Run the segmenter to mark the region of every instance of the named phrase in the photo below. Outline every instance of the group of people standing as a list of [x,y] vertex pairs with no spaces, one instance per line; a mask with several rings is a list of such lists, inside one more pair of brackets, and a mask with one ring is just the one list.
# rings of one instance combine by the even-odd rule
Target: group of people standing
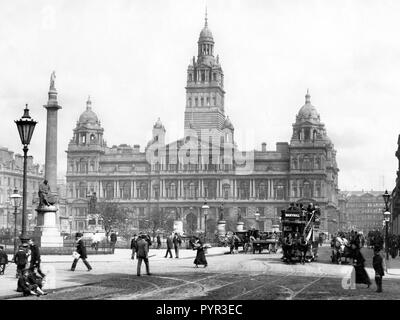
[[[150,236],[141,232],[138,237],[136,234],[132,238],[130,247],[132,251],[131,258],[133,261],[135,258],[138,260],[137,267],[137,276],[141,276],[141,267],[143,261],[146,267],[146,271],[147,275],[151,275],[150,271],[149,260],[149,249],[152,244]],[[199,265],[204,265],[204,267],[207,267],[207,261],[205,255],[205,250],[206,248],[203,243],[199,238],[194,236],[190,241],[190,244],[193,250],[197,250],[195,261],[194,259],[195,268],[198,268]],[[182,242],[181,236],[177,233],[172,233],[171,235],[167,236],[166,243],[167,248],[166,249],[165,258],[169,257],[173,259],[172,249],[174,249],[176,259],[180,258],[179,257],[179,252]],[[160,235],[157,235],[157,249],[161,249],[161,239]]]
[[[39,248],[31,238],[28,242],[20,245],[15,253],[12,261],[16,264],[17,292],[22,292],[24,296],[33,295],[39,296],[48,294],[42,290],[45,279],[45,275],[42,271],[40,266],[41,262],[41,258]],[[6,265],[10,262],[3,246],[0,246],[0,275],[3,275],[5,271]]]

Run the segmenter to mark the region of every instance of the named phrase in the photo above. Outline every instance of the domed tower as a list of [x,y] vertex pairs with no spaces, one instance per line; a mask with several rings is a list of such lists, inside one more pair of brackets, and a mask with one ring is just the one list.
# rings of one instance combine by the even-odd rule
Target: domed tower
[[70,173],[78,172],[84,174],[98,170],[98,164],[100,155],[103,154],[106,147],[106,143],[103,139],[103,134],[104,130],[101,126],[101,124],[96,114],[92,109],[92,103],[89,96],[86,105],[86,109],[80,116],[75,128],[73,131],[73,137],[70,141],[68,146],[67,157],[68,165],[67,172]]
[[197,61],[194,56],[187,70],[186,103],[184,122],[185,134],[191,129],[196,131],[199,138],[202,129],[214,129],[218,132],[222,131],[225,119],[224,108],[224,75],[219,61],[219,57],[214,55],[214,42],[212,33],[208,26],[207,11],[206,14],[204,28],[201,30],[198,42],[198,50]]
[[227,116],[223,124],[223,141],[229,143],[234,143],[234,127],[228,116]]
[[159,117],[157,121],[155,124],[154,124],[152,132],[153,137],[153,141],[158,141],[161,145],[165,145],[165,136],[166,130],[161,121]]
[[297,202],[312,202],[316,203],[322,207],[323,214],[322,218],[321,231],[328,231],[328,222],[329,210],[336,210],[337,205],[338,185],[338,170],[336,160],[336,151],[326,132],[325,125],[320,121],[320,116],[315,107],[311,103],[311,97],[308,89],[305,98],[305,103],[300,109],[296,117],[296,121],[293,125],[293,133],[289,147],[290,157],[290,201]]

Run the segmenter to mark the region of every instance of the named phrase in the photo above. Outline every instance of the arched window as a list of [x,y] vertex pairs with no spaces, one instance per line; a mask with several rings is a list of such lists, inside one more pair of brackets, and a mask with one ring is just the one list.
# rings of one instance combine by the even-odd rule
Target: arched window
[[304,157],[303,166],[303,170],[311,170],[311,161],[309,157],[307,156]]
[[305,181],[303,187],[303,197],[306,198],[311,198],[312,196],[312,191],[311,184],[307,181]]
[[280,184],[277,185],[275,191],[275,195],[276,199],[281,200],[285,199],[285,189],[284,185],[280,183]]
[[120,191],[122,199],[130,199],[131,197],[131,189],[130,182],[124,182],[120,183]]
[[96,137],[95,134],[91,134],[90,137],[90,143],[94,143],[96,141]]
[[192,183],[190,183],[189,188],[189,198],[193,199],[194,198],[196,197],[196,190],[195,185],[192,181]]
[[169,192],[169,198],[171,199],[175,199],[177,195],[176,192],[176,187],[175,183],[171,183],[170,185]]
[[79,185],[79,196],[77,197],[82,198],[86,198],[87,188],[85,183],[81,182]]
[[267,199],[267,191],[266,184],[263,182],[262,181],[259,185],[258,192],[258,199]]
[[200,99],[200,105],[203,106],[204,106],[204,99],[202,96]]
[[139,189],[139,198],[142,199],[147,199],[148,194],[147,185],[146,183],[141,183]]
[[224,184],[223,187],[223,195],[225,200],[229,199],[230,193],[230,185],[228,184]]
[[310,139],[310,128],[306,128],[304,129],[305,137],[305,141],[309,141]]
[[114,183],[112,182],[107,182],[105,186],[105,198],[108,199],[113,199],[114,197]]
[[192,105],[192,98],[189,97],[188,100],[188,106],[191,107]]

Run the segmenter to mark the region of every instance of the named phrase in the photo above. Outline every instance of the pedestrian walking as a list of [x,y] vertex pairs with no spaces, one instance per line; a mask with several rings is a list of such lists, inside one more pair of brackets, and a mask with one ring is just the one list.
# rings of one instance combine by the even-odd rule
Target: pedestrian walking
[[200,239],[196,237],[194,242],[194,246],[193,250],[197,250],[197,252],[195,260],[194,259],[195,268],[198,268],[198,265],[204,265],[204,268],[206,268],[208,264],[205,256],[205,249]]
[[353,242],[352,247],[354,251],[354,256],[353,263],[355,270],[356,280],[356,284],[358,283],[362,284],[366,284],[368,288],[370,287],[371,283],[369,276],[365,269],[365,259],[361,253],[361,251],[358,245],[357,246],[357,242]]
[[146,235],[142,234],[137,241],[137,257],[138,261],[137,266],[137,276],[141,276],[141,269],[142,261],[144,261],[146,267],[146,271],[147,275],[151,275],[149,265],[148,255],[149,251],[149,242],[146,238],[148,237]]
[[82,238],[83,237],[82,233],[77,233],[76,236],[76,243],[77,247],[76,248],[76,252],[74,256],[74,260],[70,270],[75,271],[76,266],[80,258],[83,262],[89,271],[93,269],[92,268],[87,260],[87,253],[86,248],[84,242]]
[[3,275],[5,270],[5,268],[9,261],[8,260],[8,256],[4,250],[4,247],[2,246],[0,246],[0,275]]
[[161,238],[159,234],[157,236],[157,249],[160,249],[161,247]]
[[166,240],[167,246],[167,250],[165,256],[166,259],[169,252],[170,258],[173,258],[172,254],[173,242],[172,235],[168,235],[170,236],[167,236],[167,242]]
[[41,256],[39,248],[35,243],[34,240],[30,239],[28,242],[28,243],[30,247],[31,254],[30,267],[29,269],[33,272],[34,272],[36,268],[38,273],[43,279],[45,276],[40,267],[41,261]]
[[175,258],[179,258],[179,248],[181,245],[182,241],[180,237],[177,233],[175,233],[173,239],[174,248],[175,252]]
[[376,247],[375,249],[374,247],[373,266],[373,267],[375,271],[375,280],[377,287],[376,293],[377,292],[382,292],[382,278],[384,275],[383,259],[380,253],[380,248]]
[[138,239],[136,234],[134,234],[132,239],[131,242],[130,247],[132,251],[131,258],[133,261],[135,258],[135,254],[137,254],[137,241]]
[[28,245],[26,244],[22,244],[24,245],[20,245],[18,251],[15,253],[14,258],[14,262],[17,266],[17,272],[16,276],[17,278],[23,275],[23,271],[26,267],[28,260],[28,256],[27,249]]
[[112,253],[114,254],[116,242],[117,242],[117,234],[113,231],[111,231],[110,240]]

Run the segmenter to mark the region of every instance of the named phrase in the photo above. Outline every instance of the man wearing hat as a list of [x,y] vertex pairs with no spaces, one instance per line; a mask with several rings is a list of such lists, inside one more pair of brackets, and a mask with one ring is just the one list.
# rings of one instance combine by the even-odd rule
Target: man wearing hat
[[21,274],[22,276],[23,271],[26,267],[26,265],[28,261],[28,253],[27,253],[29,245],[25,243],[22,245],[20,245],[18,250],[15,254],[14,257],[14,261],[17,266],[17,273],[16,277],[18,278]]
[[131,245],[130,245],[132,252],[131,259],[133,260],[135,259],[135,255],[137,252],[137,243],[138,239],[136,234],[134,234],[132,239],[131,241]]
[[31,255],[30,266],[30,270],[33,272],[36,267],[37,271],[42,278],[46,277],[45,276],[41,270],[40,266],[41,260],[40,250],[39,249],[32,239],[29,239],[28,244],[30,245]]
[[144,234],[140,234],[138,239],[137,242],[137,257],[138,261],[137,266],[137,276],[140,276],[141,270],[141,265],[143,260],[146,266],[146,271],[147,275],[151,275],[149,267],[148,253],[149,251],[149,244],[147,240],[146,241],[147,236]]
[[6,264],[8,264],[8,256],[4,250],[4,247],[2,246],[0,246],[0,275],[3,275],[4,273]]
[[382,292],[382,278],[384,275],[383,259],[381,255],[380,254],[380,249],[379,247],[375,247],[374,250],[373,263],[373,267],[375,271],[375,280],[377,287],[376,293],[377,292]]
[[76,241],[77,239],[76,245],[77,243],[76,251],[79,255],[79,257],[75,257],[72,265],[70,270],[74,272],[79,259],[82,259],[83,263],[84,263],[88,270],[88,271],[92,270],[92,268],[87,260],[87,254],[85,245],[83,239],[82,240],[83,234],[81,233],[76,233]]

